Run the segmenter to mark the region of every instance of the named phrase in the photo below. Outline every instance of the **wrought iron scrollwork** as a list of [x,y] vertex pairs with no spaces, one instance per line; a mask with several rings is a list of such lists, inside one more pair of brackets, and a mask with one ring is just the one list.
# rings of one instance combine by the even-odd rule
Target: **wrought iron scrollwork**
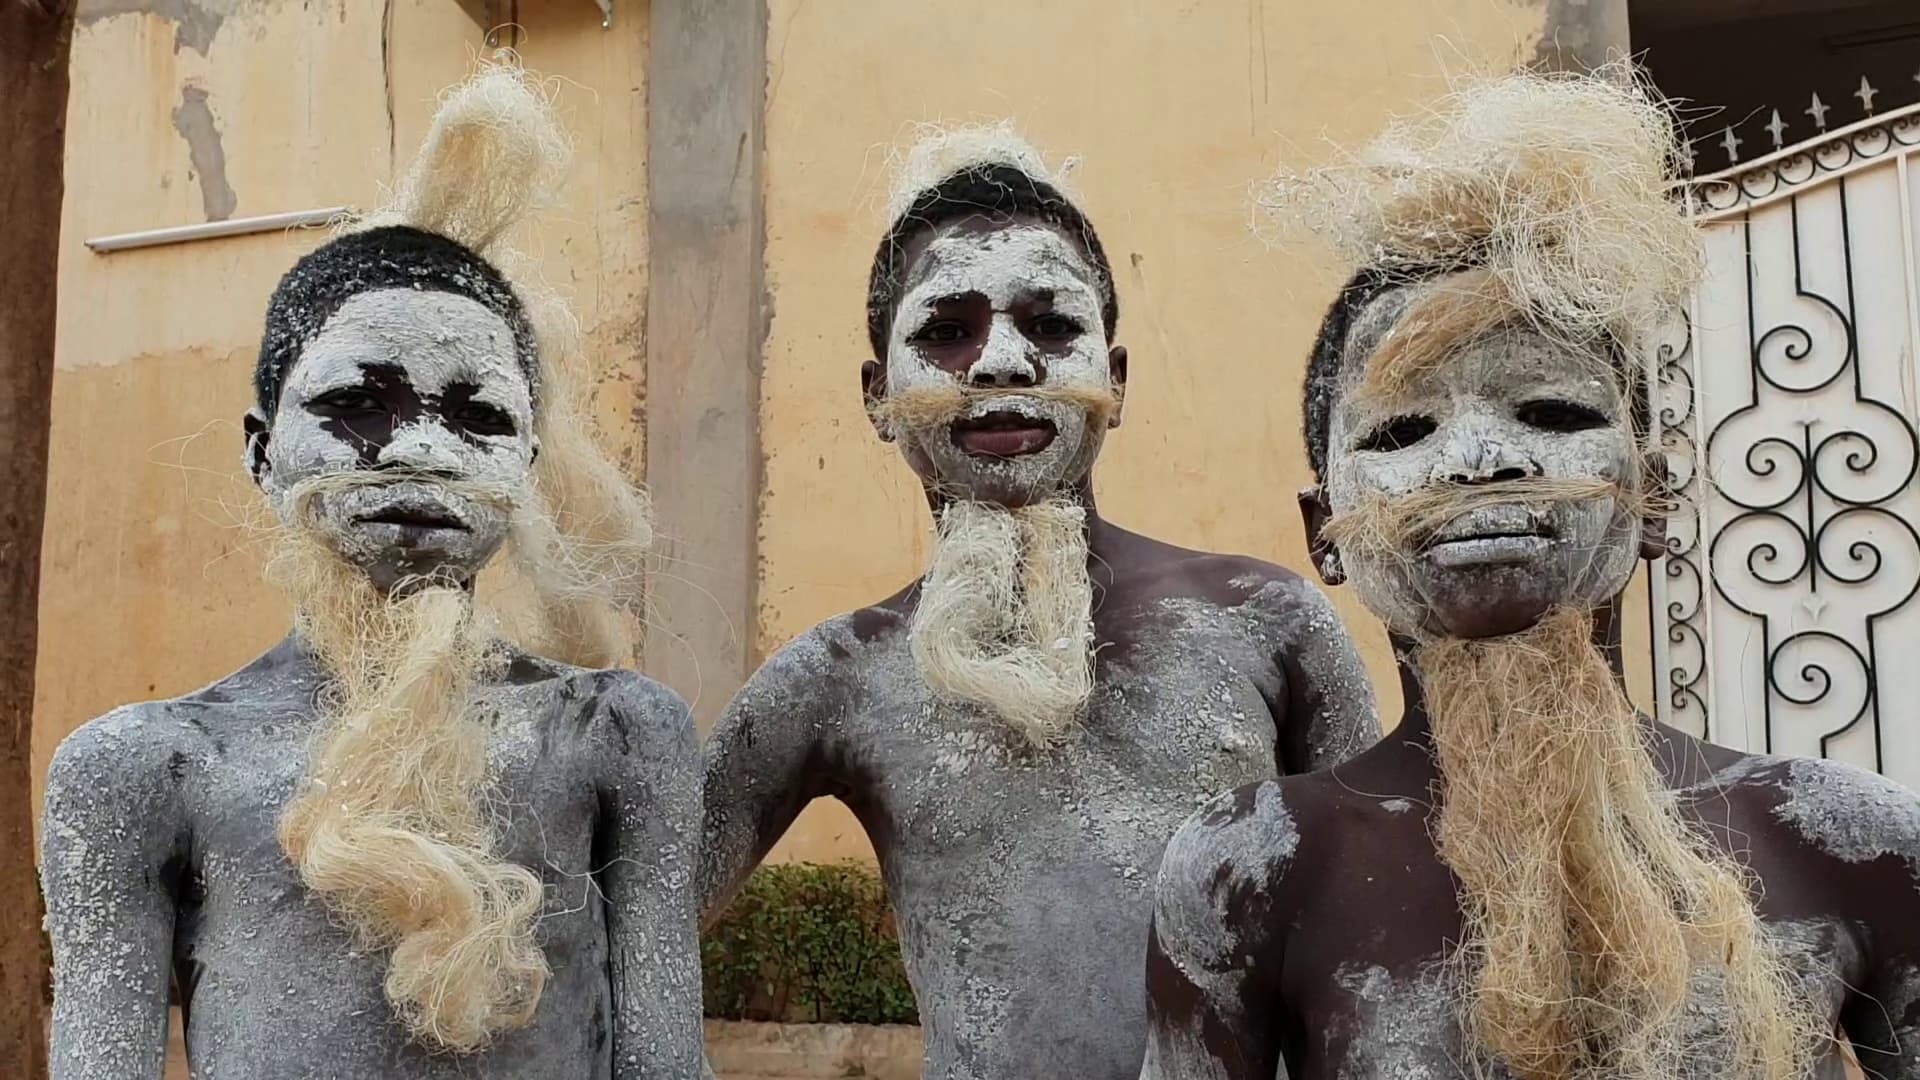
[[[1722,417],[1706,437],[1714,511],[1706,563],[1714,593],[1750,621],[1758,636],[1765,687],[1748,702],[1763,709],[1760,750],[1774,751],[1778,716],[1789,709],[1818,720],[1820,752],[1864,723],[1871,724],[1874,764],[1883,767],[1880,622],[1920,593],[1920,532],[1889,504],[1909,490],[1920,467],[1920,435],[1900,408],[1870,393],[1863,382],[1847,176],[1836,177],[1843,291],[1830,296],[1807,285],[1803,275],[1799,195],[1790,199],[1792,295],[1770,295],[1757,284],[1750,219],[1739,224],[1746,247],[1750,395],[1746,403]],[[1824,625],[1821,616],[1840,590],[1848,590],[1848,626]],[[1861,132],[1805,155],[1822,168],[1832,145],[1861,153]],[[1920,117],[1903,131],[1892,124],[1882,130],[1885,140],[1920,144]],[[1785,183],[1801,182],[1786,172],[1794,157],[1778,165]],[[1898,558],[1890,558],[1889,543],[1910,548]]]

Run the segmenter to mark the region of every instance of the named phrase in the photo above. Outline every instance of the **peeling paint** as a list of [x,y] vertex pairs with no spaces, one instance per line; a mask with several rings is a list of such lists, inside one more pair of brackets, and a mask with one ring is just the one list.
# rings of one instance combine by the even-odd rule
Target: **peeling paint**
[[249,0],[81,0],[75,16],[81,26],[120,15],[133,14],[151,15],[171,23],[175,32],[175,53],[187,47],[205,56],[226,19],[242,7]]
[[201,187],[204,212],[207,221],[222,221],[231,217],[237,205],[237,196],[227,179],[225,155],[220,133],[208,103],[209,94],[203,87],[188,85],[183,89],[181,105],[174,110],[172,117],[175,129],[188,144],[194,173]]

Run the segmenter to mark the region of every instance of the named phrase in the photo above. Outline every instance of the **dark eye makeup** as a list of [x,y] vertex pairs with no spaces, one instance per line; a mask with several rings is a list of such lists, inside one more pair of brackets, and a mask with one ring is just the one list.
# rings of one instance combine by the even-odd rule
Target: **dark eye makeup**
[[448,415],[448,419],[473,433],[483,435],[512,435],[516,433],[516,428],[512,417],[501,408],[482,402],[470,402],[452,409]]
[[1034,337],[1046,339],[1068,338],[1080,334],[1084,329],[1078,320],[1056,313],[1048,313],[1036,317],[1029,325],[1029,333]]
[[1574,402],[1556,399],[1541,399],[1524,403],[1516,409],[1516,418],[1528,425],[1544,431],[1568,433],[1611,426],[1612,420],[1598,409]]
[[1418,443],[1437,430],[1437,423],[1429,417],[1414,415],[1395,417],[1370,431],[1353,445],[1358,451],[1389,452],[1399,450]]
[[910,343],[923,344],[951,344],[964,340],[967,335],[967,328],[957,320],[943,319],[927,323],[914,332],[909,339]]
[[312,399],[309,403],[310,408],[334,415],[378,411],[384,408],[379,400],[366,391],[350,387],[343,387],[326,392]]

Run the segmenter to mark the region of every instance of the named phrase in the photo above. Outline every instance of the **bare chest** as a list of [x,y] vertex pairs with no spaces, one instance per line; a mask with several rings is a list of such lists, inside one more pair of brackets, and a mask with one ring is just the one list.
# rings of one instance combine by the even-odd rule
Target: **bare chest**
[[1272,702],[1284,699],[1282,676],[1270,655],[1223,614],[1211,619],[1188,616],[1144,626],[1128,646],[1097,652],[1095,689],[1085,711],[1062,746],[1038,749],[985,708],[938,697],[914,669],[903,637],[870,654],[856,694],[830,743],[828,756],[852,804],[881,828],[872,830],[896,858],[1015,860],[1027,853],[1052,861],[1069,848],[1106,859],[1119,871],[1151,872],[1168,837],[1197,806],[1221,791],[1275,775],[1281,724]]
[[278,818],[302,781],[313,718],[272,712],[226,718],[202,754],[183,763],[188,801],[186,857],[176,884],[174,965],[187,1015],[188,1052],[198,1075],[217,1077],[319,1075],[305,1071],[325,1061],[326,1075],[423,1077],[603,1075],[610,999],[605,977],[606,923],[592,880],[594,842],[599,816],[593,781],[564,729],[565,709],[525,689],[507,689],[484,696],[475,713],[487,729],[489,772],[483,797],[497,814],[498,853],[537,872],[547,889],[540,941],[554,974],[532,1026],[504,1037],[482,1058],[431,1055],[412,1042],[395,1021],[382,991],[388,956],[355,941],[321,901],[306,889],[280,849]]

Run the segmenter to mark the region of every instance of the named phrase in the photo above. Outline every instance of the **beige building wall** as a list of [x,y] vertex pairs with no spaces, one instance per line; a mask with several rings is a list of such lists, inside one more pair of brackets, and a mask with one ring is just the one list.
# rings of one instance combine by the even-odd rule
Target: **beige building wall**
[[[762,388],[763,490],[755,651],[762,657],[819,620],[890,594],[918,573],[926,554],[927,511],[905,467],[873,436],[859,404],[864,278],[881,229],[888,149],[921,121],[1014,119],[1046,150],[1083,159],[1077,180],[1114,262],[1133,371],[1127,414],[1098,472],[1101,507],[1116,521],[1176,543],[1306,566],[1293,493],[1310,479],[1299,445],[1297,396],[1306,347],[1337,279],[1308,252],[1268,250],[1248,232],[1248,184],[1277,166],[1362,140],[1384,117],[1442,89],[1445,71],[1514,64],[1533,55],[1544,20],[1542,0],[1201,1],[983,0],[960,15],[929,0],[769,0],[765,186],[770,321]],[[480,30],[453,0],[255,0],[251,3],[84,0],[74,62],[35,744],[39,769],[71,728],[124,702],[182,694],[241,665],[285,632],[285,606],[259,580],[254,491],[240,473],[240,427],[264,304],[279,276],[318,236],[274,234],[102,256],[82,246],[87,236],[340,204],[368,207],[421,137],[437,91],[457,79],[480,48]],[[644,474],[648,4],[623,0],[608,32],[587,0],[518,0],[526,64],[558,79],[562,113],[579,140],[574,185],[538,241],[550,281],[572,295],[600,366],[597,415],[633,476]],[[805,814],[776,855],[824,860],[868,851],[850,814],[825,800]],[[1333,593],[1380,685],[1383,713],[1397,716],[1398,696],[1384,639],[1346,590]],[[1645,657],[1645,611],[1629,613],[1630,656]],[[1632,666],[1644,699],[1645,661]]]
[[[259,579],[258,499],[241,469],[240,417],[251,402],[251,372],[266,301],[277,280],[322,234],[271,234],[104,255],[89,252],[86,237],[334,205],[372,207],[423,136],[438,91],[460,78],[481,47],[481,30],[453,0],[302,0],[258,0],[249,4],[83,0],[74,49],[36,702],[36,776],[67,731],[121,703],[185,693],[242,665],[286,632],[286,607]],[[628,4],[610,32],[587,0],[520,0],[525,62],[559,82],[561,112],[579,141],[573,185],[536,243],[550,282],[571,296],[602,367],[595,404],[624,462],[641,470],[646,205],[645,4]]]

